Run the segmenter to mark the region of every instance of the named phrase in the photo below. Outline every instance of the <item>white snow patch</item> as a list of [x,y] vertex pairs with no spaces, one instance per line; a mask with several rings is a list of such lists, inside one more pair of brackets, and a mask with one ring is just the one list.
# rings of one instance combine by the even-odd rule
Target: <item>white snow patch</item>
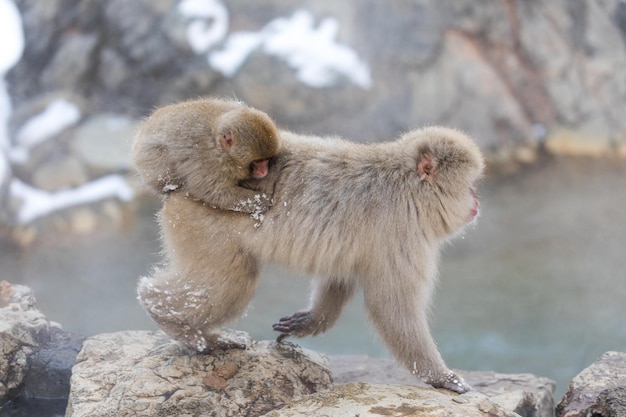
[[80,120],[81,114],[80,109],[74,104],[64,99],[57,99],[48,105],[44,111],[28,120],[19,130],[16,135],[16,142],[18,146],[29,149],[60,133],[64,130],[74,125]]
[[219,71],[226,77],[233,77],[245,62],[251,53],[262,45],[264,38],[261,34],[253,32],[240,32],[231,35],[228,39],[223,50],[211,53],[208,58],[209,64],[215,69]]
[[64,190],[52,193],[36,189],[16,179],[12,180],[10,187],[12,195],[22,200],[18,215],[18,221],[22,224],[26,224],[38,218],[49,214],[55,211],[77,205],[99,201],[108,198],[115,197],[123,201],[128,201],[132,199],[134,193],[125,180],[120,175],[109,175],[73,189]]
[[[317,26],[313,14],[304,10],[297,10],[291,17],[274,19],[258,32],[239,32],[231,34],[226,38],[228,27],[228,12],[219,0],[183,0],[178,7],[180,13],[192,19],[187,28],[187,40],[197,54],[208,53],[207,58],[210,65],[227,77],[233,77],[253,52],[260,49],[267,54],[283,60],[296,71],[296,77],[303,83],[311,87],[320,88],[333,86],[342,76],[364,89],[370,89],[372,81],[369,68],[350,47],[336,42],[340,23],[334,18],[323,18]],[[211,48],[225,40],[223,49],[209,52]]]
[[336,42],[339,26],[338,21],[333,18],[324,18],[316,29],[313,15],[309,12],[301,10],[296,12],[289,18],[279,18],[269,23],[265,28],[266,36],[264,44],[264,49],[267,53],[281,58],[297,71],[297,78],[307,85],[318,88],[332,86],[340,76],[344,76],[362,88],[367,89],[372,85],[368,66],[360,60],[355,52],[348,47]]
[[270,22],[258,33],[248,32],[232,34],[223,50],[214,52],[209,57],[209,62],[217,70],[230,77],[236,73],[251,53],[260,46],[266,54],[280,58],[296,71],[296,77],[306,85],[316,88],[328,87],[334,85],[340,77],[345,77],[362,88],[367,89],[371,87],[371,78],[368,66],[360,60],[352,49],[336,42],[339,25],[335,18],[325,18],[316,28],[313,15],[309,11],[298,10],[289,18],[279,18]]
[[166,184],[162,189],[163,192],[166,193],[173,191],[174,191],[179,188],[179,185],[173,184]]
[[219,0],[183,0],[178,6],[178,10],[180,14],[191,19],[187,27],[187,39],[193,51],[197,54],[205,53],[218,43],[223,41],[228,31],[228,24],[229,16],[226,8]]
[[22,55],[24,47],[24,39],[21,16],[18,9],[12,0],[0,0],[0,39],[2,39],[2,46],[0,49],[0,78],[3,78],[6,73],[19,61]]
[[21,16],[18,9],[12,0],[0,0],[0,39],[2,39],[2,47],[0,47],[0,152],[5,152],[9,149],[8,122],[12,110],[11,101],[6,88],[4,77],[9,70],[21,59],[24,47],[24,37]]

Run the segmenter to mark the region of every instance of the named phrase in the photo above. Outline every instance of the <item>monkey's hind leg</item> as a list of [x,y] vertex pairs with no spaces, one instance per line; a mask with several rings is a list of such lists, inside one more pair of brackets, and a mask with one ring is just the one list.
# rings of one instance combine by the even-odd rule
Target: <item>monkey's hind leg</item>
[[182,343],[190,349],[199,352],[206,352],[218,349],[246,348],[245,343],[238,339],[231,339],[222,337],[219,332],[219,327],[229,321],[241,316],[246,306],[253,294],[255,285],[250,288],[238,288],[236,283],[229,284],[227,279],[222,281],[230,292],[239,292],[240,299],[236,302],[232,302],[232,298],[226,295],[222,289],[211,288],[211,282],[200,283],[179,274],[171,273],[167,269],[155,270],[152,277],[145,277],[140,280],[138,287],[138,299],[146,311],[162,330],[174,339]]
[[180,342],[193,351],[203,352],[209,350],[211,341],[207,337],[207,328],[203,325],[204,319],[197,309],[203,301],[199,298],[204,294],[196,288],[192,289],[178,274],[170,274],[165,270],[156,270],[152,277],[142,277],[138,286],[138,299],[145,310],[161,329],[174,339]]
[[315,336],[326,331],[334,325],[338,319],[344,307],[354,293],[354,284],[350,281],[331,279],[333,278],[316,283],[314,290],[310,309],[306,311],[297,312],[289,316],[283,317],[273,325],[273,330],[281,332],[277,339],[279,343],[287,337],[291,336],[300,337],[311,335]]

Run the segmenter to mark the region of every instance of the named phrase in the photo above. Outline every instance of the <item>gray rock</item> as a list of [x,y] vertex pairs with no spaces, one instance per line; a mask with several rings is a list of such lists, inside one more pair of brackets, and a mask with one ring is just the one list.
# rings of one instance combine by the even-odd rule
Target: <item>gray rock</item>
[[[461,371],[462,376],[472,386],[473,390],[486,396],[494,403],[506,410],[512,411],[525,417],[554,417],[554,397],[555,383],[549,379],[528,374],[503,374],[491,372],[469,371]],[[389,359],[373,358],[366,356],[330,356],[329,358],[335,384],[344,384],[358,382],[363,382],[371,384],[401,384],[426,386],[418,381],[415,376]]]
[[577,375],[571,382],[564,396],[556,407],[556,417],[584,417],[591,416],[614,417],[623,417],[626,413],[626,353],[616,352],[606,352],[596,361]]
[[[625,102],[615,98],[624,96],[626,86],[612,75],[626,64],[626,54],[622,35],[613,18],[613,14],[617,12],[617,1],[602,2],[569,2],[560,0],[541,4],[520,3],[521,16],[519,38],[521,46],[538,72],[549,94],[558,118],[564,121],[563,125],[583,128],[588,125],[595,125],[604,129],[611,125],[622,132],[626,128],[624,117],[616,117],[615,109],[623,114]],[[607,100],[617,107],[610,109],[605,107]]]
[[12,176],[12,172],[9,161],[4,153],[0,149],[0,224],[8,222],[8,206],[10,197],[9,196],[9,187],[11,180]]
[[485,395],[496,404],[507,410],[511,410],[524,417],[554,417],[554,393],[556,385],[554,381],[544,377],[540,377],[530,374],[504,374],[492,372],[484,372],[475,371],[463,373],[467,381],[476,391]]
[[19,285],[12,285],[5,281],[0,281],[0,288],[0,404],[11,397],[17,395],[38,347],[46,338],[50,325],[47,319],[36,307],[36,302],[31,290],[27,287]]
[[55,53],[50,63],[43,72],[41,76],[43,86],[51,90],[58,89],[71,91],[74,86],[84,82],[89,73],[92,65],[91,61],[98,41],[98,36],[94,33],[80,33],[70,32],[63,37],[59,43],[60,47]]
[[352,383],[339,386],[327,391],[305,396],[296,400],[284,408],[267,413],[264,417],[297,417],[320,416],[347,417],[362,416],[446,417],[450,416],[477,417],[520,417],[517,413],[506,410],[491,401],[484,395],[474,391],[461,395],[455,394],[448,391],[414,386],[386,385],[372,385],[364,383]]
[[28,287],[19,285],[12,285],[6,281],[0,281],[0,404],[11,398],[22,397],[53,398],[64,398],[68,396],[70,371],[83,340],[81,336],[65,332],[57,323],[50,323],[42,313],[37,309],[34,295]]
[[[428,123],[453,124],[475,134],[476,141],[482,148],[497,147],[509,147],[530,137],[531,123],[519,98],[514,95],[504,77],[485,57],[482,47],[471,38],[461,33],[452,31],[444,35],[442,46],[438,55],[430,66],[410,77],[408,81],[412,92],[411,96],[409,118],[420,124]],[[485,100],[481,106],[476,106],[477,100]],[[489,89],[483,89],[486,84],[490,85]],[[442,79],[442,74],[446,74],[446,80]]]
[[74,154],[87,165],[101,173],[128,171],[132,166],[130,147],[137,124],[136,120],[121,115],[103,114],[88,119],[76,129],[72,142]]
[[68,188],[75,187],[85,184],[89,179],[84,164],[71,154],[62,154],[60,155],[52,155],[45,161],[33,167],[32,178],[32,185],[36,188],[47,191],[53,192]]
[[85,338],[84,336],[65,331],[59,327],[54,325],[50,327],[49,340],[41,346],[33,357],[28,370],[25,376],[20,396],[41,399],[65,399],[69,396],[71,370],[76,361],[76,357],[81,348]]
[[600,392],[597,403],[592,407],[590,408],[589,412],[592,416],[615,417],[621,417],[626,416],[626,387],[622,386],[614,388],[609,388]]
[[225,332],[226,337],[244,339],[248,348],[215,351],[210,354],[198,354],[190,352],[161,332],[129,331],[95,336],[86,341],[72,372],[71,389],[66,416],[71,417],[87,416],[136,415],[163,416],[183,415],[196,416],[206,415],[209,411],[218,416],[257,416],[286,404],[295,397],[315,392],[332,386],[326,359],[315,353],[289,344],[277,345],[273,342],[254,342],[243,332]]

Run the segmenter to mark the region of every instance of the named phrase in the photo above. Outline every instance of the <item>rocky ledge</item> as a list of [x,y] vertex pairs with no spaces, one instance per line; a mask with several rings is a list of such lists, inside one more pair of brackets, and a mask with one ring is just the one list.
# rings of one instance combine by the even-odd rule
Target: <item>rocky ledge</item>
[[161,332],[129,331],[97,335],[86,339],[63,331],[60,325],[49,322],[37,308],[32,291],[27,287],[1,281],[0,286],[0,405],[17,398],[68,398],[65,416],[205,416],[301,416],[322,415],[343,416],[397,415],[408,416],[501,416],[550,417],[575,417],[588,415],[610,417],[626,415],[626,353],[609,352],[574,378],[566,394],[555,410],[553,396],[555,386],[551,380],[528,374],[501,374],[490,372],[461,372],[475,390],[462,395],[417,384],[413,376],[388,360],[354,356],[337,356],[328,358],[290,343],[278,344],[268,341],[254,341],[244,332],[226,331],[226,335],[245,345],[245,349],[218,350],[208,354],[193,354]]

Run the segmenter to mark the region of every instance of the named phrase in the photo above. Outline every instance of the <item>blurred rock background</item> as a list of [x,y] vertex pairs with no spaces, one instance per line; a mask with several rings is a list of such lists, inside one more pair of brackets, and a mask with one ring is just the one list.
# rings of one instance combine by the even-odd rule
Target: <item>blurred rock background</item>
[[[86,2],[17,0],[23,18],[26,43],[22,59],[6,76],[15,109],[11,124],[13,131],[54,97],[63,97],[79,105],[85,119],[105,113],[140,118],[157,105],[205,94],[233,95],[272,114],[282,126],[319,133],[336,133],[363,140],[387,140],[398,131],[422,124],[445,123],[470,131],[484,147],[496,149],[522,143],[563,130],[575,131],[600,141],[624,145],[626,102],[626,3],[617,1],[429,1],[407,0],[390,3],[367,0],[342,4],[330,1],[273,1],[252,5],[248,1],[184,0]],[[359,83],[341,74],[317,88],[299,79],[295,69],[261,45],[253,50],[234,74],[226,76],[208,62],[243,32],[261,32],[278,19],[292,22],[302,13],[312,33],[332,37],[336,44],[350,48],[369,69],[369,82]],[[194,37],[212,37],[194,51],[188,34]],[[305,50],[318,45],[300,45]]]
[[[403,130],[430,124],[443,124],[469,131],[495,162],[534,162],[539,148],[558,154],[626,157],[626,2],[615,0],[530,1],[406,0],[387,2],[364,0],[347,2],[278,0],[252,4],[244,0],[112,0],[107,2],[62,0],[14,0],[22,19],[24,43],[22,58],[4,74],[12,111],[8,111],[8,145],[4,149],[12,172],[1,177],[3,233],[26,245],[37,234],[20,222],[17,213],[24,202],[9,191],[10,178],[16,178],[33,187],[50,193],[84,184],[112,173],[132,173],[127,151],[136,123],[157,106],[201,95],[233,96],[269,113],[283,127],[314,134],[338,134],[360,141],[389,140]],[[53,228],[81,233],[91,231],[103,216],[119,224],[125,215],[116,202],[69,218],[57,217]],[[72,118],[65,110],[48,116],[60,122],[56,130],[50,125],[45,140],[24,142],[26,124],[61,102],[75,114]]]

